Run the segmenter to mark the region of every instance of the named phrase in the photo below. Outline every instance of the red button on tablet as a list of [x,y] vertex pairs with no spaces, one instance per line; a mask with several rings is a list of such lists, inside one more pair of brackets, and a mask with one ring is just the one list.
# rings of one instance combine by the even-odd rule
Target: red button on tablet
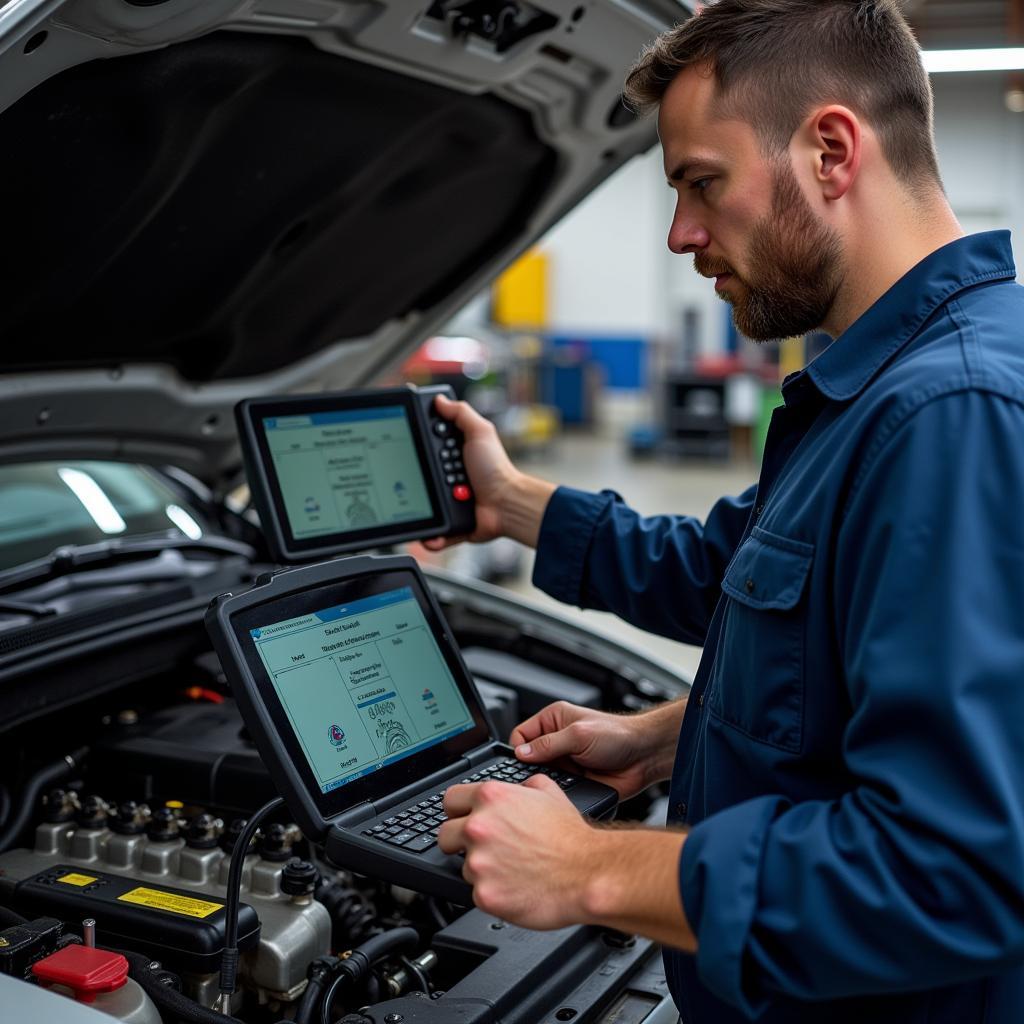
[[452,494],[455,500],[462,502],[470,500],[472,493],[469,487],[464,484],[459,484],[452,488]]

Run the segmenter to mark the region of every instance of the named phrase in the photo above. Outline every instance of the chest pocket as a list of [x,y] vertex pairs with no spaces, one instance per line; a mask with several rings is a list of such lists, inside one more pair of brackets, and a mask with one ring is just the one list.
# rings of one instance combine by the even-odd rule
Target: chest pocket
[[805,639],[807,613],[806,586],[815,546],[755,528],[736,552],[721,584],[726,597],[721,636],[709,692],[709,710],[712,715],[756,740],[793,752],[801,751],[803,728]]

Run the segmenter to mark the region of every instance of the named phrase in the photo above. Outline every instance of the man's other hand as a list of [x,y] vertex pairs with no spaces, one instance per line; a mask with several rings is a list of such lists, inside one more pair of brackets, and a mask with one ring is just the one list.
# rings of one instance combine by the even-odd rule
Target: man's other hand
[[533,764],[561,762],[566,769],[613,787],[623,800],[635,795],[659,778],[656,768],[665,758],[659,755],[658,730],[651,728],[654,720],[647,715],[620,715],[603,712],[560,701],[545,708],[516,727],[511,734],[510,742],[516,749],[516,755],[521,761]]

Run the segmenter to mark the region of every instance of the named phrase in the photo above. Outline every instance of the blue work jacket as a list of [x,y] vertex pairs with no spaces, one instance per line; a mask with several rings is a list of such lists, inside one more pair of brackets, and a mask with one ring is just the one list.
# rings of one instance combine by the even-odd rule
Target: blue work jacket
[[655,633],[705,647],[679,735],[668,823],[690,827],[679,864],[680,893],[699,946],[695,957],[666,951],[667,978],[685,1024],[722,1024],[751,1019],[789,1024],[1020,1024],[1024,1019],[1024,289],[1017,285],[1007,231],[958,239],[919,263],[806,369],[788,379],[770,427],[759,485],[716,504],[703,524],[693,518],[637,516],[613,492],[556,491],[542,521],[534,583],[564,602],[606,610]]

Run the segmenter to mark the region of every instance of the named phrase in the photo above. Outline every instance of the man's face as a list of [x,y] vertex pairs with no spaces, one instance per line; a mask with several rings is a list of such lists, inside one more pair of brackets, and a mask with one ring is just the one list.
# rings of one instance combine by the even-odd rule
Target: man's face
[[767,341],[803,334],[823,325],[835,300],[842,275],[842,249],[839,235],[818,217],[808,201],[785,153],[776,159],[766,159],[752,126],[743,120],[719,118],[713,77],[692,67],[680,73],[667,90],[659,112],[659,130],[669,184],[677,193],[676,209],[667,244],[673,252],[694,254],[696,271],[706,277],[715,277],[717,295],[732,305],[737,329],[754,340]]

